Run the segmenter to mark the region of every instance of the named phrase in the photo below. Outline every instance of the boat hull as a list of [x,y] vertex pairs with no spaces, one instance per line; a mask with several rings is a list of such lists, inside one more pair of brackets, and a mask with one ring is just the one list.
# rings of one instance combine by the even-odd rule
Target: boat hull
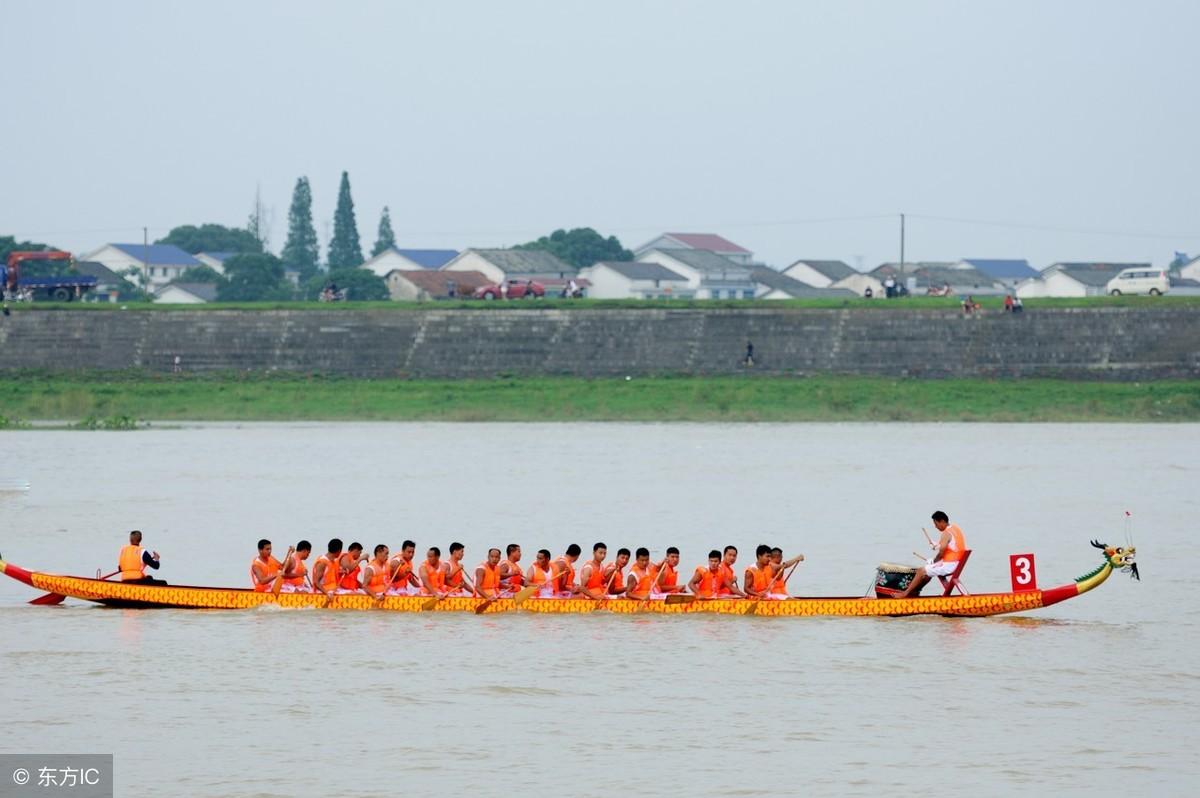
[[[870,597],[799,597],[786,600],[722,600],[669,604],[661,600],[641,601],[619,598],[598,602],[580,598],[558,599],[529,598],[518,607],[512,598],[497,599],[486,606],[484,613],[493,614],[521,611],[545,614],[586,614],[597,610],[618,613],[753,615],[763,617],[852,616],[896,616],[929,615],[978,617],[1034,610],[1077,594],[1074,583],[1046,591],[921,597],[908,599],[882,599]],[[422,610],[430,598],[422,596],[388,596],[381,601],[360,593],[329,596],[307,593],[284,593],[277,596],[245,589],[131,584],[79,577],[30,572],[0,561],[0,567],[7,575],[46,592],[111,606],[128,608],[249,609],[269,605],[290,609],[318,609],[401,612],[476,612],[485,600],[468,597],[449,597],[438,602],[431,610]]]

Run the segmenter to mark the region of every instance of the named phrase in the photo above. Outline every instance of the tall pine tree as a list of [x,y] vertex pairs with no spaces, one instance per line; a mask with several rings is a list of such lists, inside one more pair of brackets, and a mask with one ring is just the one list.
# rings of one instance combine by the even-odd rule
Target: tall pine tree
[[289,212],[287,240],[281,254],[281,258],[286,268],[299,272],[301,282],[317,273],[319,266],[319,245],[312,217],[312,197],[308,177],[300,177],[295,186]]
[[334,232],[329,246],[328,263],[330,270],[342,268],[353,268],[359,266],[364,262],[351,195],[348,173],[344,171],[342,174],[334,220]]
[[372,249],[372,256],[375,256],[395,245],[395,236],[391,224],[389,208],[384,205],[379,224],[376,242]]

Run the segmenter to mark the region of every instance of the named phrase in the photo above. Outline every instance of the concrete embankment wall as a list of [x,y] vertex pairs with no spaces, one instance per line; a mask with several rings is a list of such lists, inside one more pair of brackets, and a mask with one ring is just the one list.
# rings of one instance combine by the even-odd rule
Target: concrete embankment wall
[[[184,311],[25,311],[0,319],[0,360],[4,369],[101,370],[134,369],[169,371],[177,354],[185,372],[244,370],[353,375],[463,378],[508,374],[597,376],[665,374],[845,374],[944,377],[1056,377],[1115,380],[1200,377],[1200,307],[1035,309],[1016,316],[995,312],[972,318],[951,311],[890,309],[828,310],[765,307],[759,309],[418,310]],[[751,370],[742,364],[748,340],[753,342],[756,364]]]

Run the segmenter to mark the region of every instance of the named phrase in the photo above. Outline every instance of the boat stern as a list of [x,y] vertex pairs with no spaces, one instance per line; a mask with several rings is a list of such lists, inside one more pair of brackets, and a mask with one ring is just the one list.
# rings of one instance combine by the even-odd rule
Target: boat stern
[[30,586],[34,586],[31,572],[5,561],[0,556],[0,572],[16,580],[24,583]]

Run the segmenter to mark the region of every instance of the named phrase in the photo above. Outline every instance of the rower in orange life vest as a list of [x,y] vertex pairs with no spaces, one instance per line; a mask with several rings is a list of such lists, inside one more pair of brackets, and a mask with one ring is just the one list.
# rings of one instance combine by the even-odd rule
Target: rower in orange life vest
[[746,594],[738,587],[734,567],[739,553],[735,546],[727,545],[724,550],[716,592],[717,598],[729,598],[735,595],[745,598]]
[[253,589],[257,592],[266,592],[272,588],[276,577],[282,567],[282,563],[272,556],[272,543],[266,539],[259,539],[258,544],[258,556],[251,562],[250,573]]
[[440,561],[441,553],[439,548],[435,546],[430,548],[427,553],[427,560],[419,567],[419,577],[426,595],[442,597],[449,593],[445,581],[446,574],[444,564]]
[[614,563],[606,580],[607,592],[609,596],[624,595],[627,586],[625,581],[624,570],[628,564],[631,556],[630,550],[622,547],[618,551]]
[[918,596],[922,588],[935,576],[949,576],[956,570],[966,548],[964,534],[959,526],[951,523],[947,514],[940,510],[934,512],[931,517],[935,528],[941,533],[933,555],[926,563],[924,567],[918,569],[912,581],[903,594],[896,598],[906,598]]
[[535,561],[530,567],[526,575],[526,581],[531,586],[537,586],[538,589],[536,595],[541,598],[551,598],[555,597],[553,570],[551,563],[551,553],[546,549],[541,549],[536,554]]
[[362,544],[358,542],[353,542],[345,553],[338,558],[338,567],[339,579],[338,586],[340,590],[355,592],[363,586],[360,582],[360,564],[367,560]]
[[775,588],[782,580],[782,569],[791,567],[804,559],[802,554],[777,566],[771,560],[771,546],[761,543],[756,549],[756,564],[745,571],[745,593],[751,598],[773,598],[778,597],[774,592]]
[[[789,597],[786,583],[788,578],[788,574],[782,574],[783,558],[783,553],[781,548],[777,547],[772,547],[770,558],[772,563],[776,568],[776,576],[770,588],[770,594],[777,598],[784,599]],[[800,555],[800,560],[803,561],[803,555]]]
[[157,551],[151,552],[146,551],[141,545],[142,534],[138,529],[130,532],[129,543],[120,550],[118,561],[121,581],[142,584],[166,584],[165,582],[146,575],[145,570],[147,566],[157,570],[160,566],[160,557]]
[[578,559],[581,553],[581,549],[578,545],[573,543],[568,546],[563,556],[559,557],[551,563],[555,594],[560,597],[567,597],[579,593],[579,588],[575,583],[575,573],[574,564]]
[[678,584],[678,566],[680,559],[679,549],[673,546],[667,548],[665,558],[656,568],[656,573],[652,590],[652,596],[663,595],[682,592],[686,587]]
[[506,547],[506,559],[499,566],[499,571],[502,587],[506,593],[514,593],[522,589],[524,578],[519,563],[521,556],[521,547],[513,542]]
[[607,552],[606,543],[598,542],[594,545],[592,559],[585,563],[580,572],[580,593],[588,598],[600,600],[606,596],[607,579],[611,574],[611,569],[605,569],[604,562]]
[[343,548],[343,541],[337,537],[329,540],[327,553],[318,557],[313,567],[312,576],[312,586],[315,591],[324,595],[329,596],[337,594],[339,581],[338,564]]
[[420,582],[414,570],[413,561],[415,554],[415,542],[411,540],[405,540],[402,544],[400,555],[392,558],[389,565],[390,571],[390,592],[395,595],[418,595],[421,587]]
[[362,588],[372,599],[382,599],[387,595],[388,585],[388,546],[379,543],[374,549],[374,556],[367,564],[363,572],[362,583]]
[[722,553],[713,549],[708,556],[708,565],[697,567],[687,587],[695,595],[700,599],[709,600],[717,598],[718,587],[722,579]]
[[475,580],[476,594],[480,597],[487,599],[493,599],[499,597],[501,589],[501,584],[499,572],[501,553],[498,548],[488,549],[487,560],[476,568]]
[[630,567],[625,586],[625,593],[628,598],[639,600],[647,600],[655,596],[654,586],[658,569],[650,563],[649,549],[641,547],[636,550],[634,565]]
[[474,587],[471,581],[467,576],[462,561],[465,554],[464,545],[458,542],[454,542],[450,545],[448,561],[443,564],[445,575],[445,585],[452,595],[465,596],[474,594]]
[[285,558],[282,564],[283,580],[281,592],[289,593],[305,591],[305,586],[308,581],[307,567],[305,562],[310,555],[312,546],[308,540],[301,540],[297,544],[293,553]]

